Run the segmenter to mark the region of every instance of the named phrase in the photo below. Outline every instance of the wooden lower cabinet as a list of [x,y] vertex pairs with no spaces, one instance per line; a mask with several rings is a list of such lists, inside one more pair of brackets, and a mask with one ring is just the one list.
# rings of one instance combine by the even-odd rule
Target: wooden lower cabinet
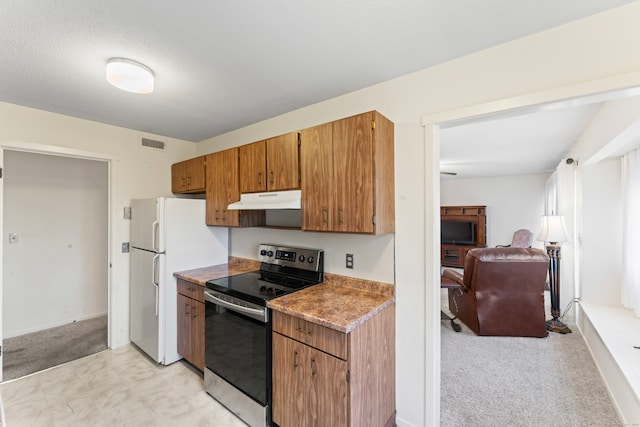
[[395,426],[395,305],[388,307],[349,333],[342,333],[274,310],[273,317],[273,422],[282,427],[327,426],[344,427]]
[[347,426],[347,392],[348,388],[347,367],[347,362],[277,333],[273,335],[273,346],[279,350],[274,356],[273,362],[274,376],[273,380],[274,408],[273,418],[281,427],[290,426]]
[[178,353],[187,361],[200,370],[204,372],[204,321],[205,315],[204,292],[204,286],[179,279],[178,280],[177,310],[178,348]]

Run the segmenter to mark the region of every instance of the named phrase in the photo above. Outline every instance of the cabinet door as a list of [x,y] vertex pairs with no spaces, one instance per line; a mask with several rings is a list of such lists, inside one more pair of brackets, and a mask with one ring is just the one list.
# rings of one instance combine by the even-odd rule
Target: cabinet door
[[187,361],[191,362],[192,358],[190,341],[191,333],[191,299],[181,294],[177,294],[177,313],[178,353]]
[[370,113],[366,113],[333,122],[333,151],[335,183],[334,230],[344,232],[355,232],[370,233],[374,232],[373,221],[374,212],[373,207],[373,151],[372,128],[373,119]]
[[197,158],[191,159],[185,162],[186,176],[186,190],[192,192],[197,191],[201,191],[205,189],[205,158],[206,157],[202,156]]
[[205,348],[204,346],[205,334],[204,330],[205,326],[205,304],[195,300],[191,300],[191,317],[190,334],[191,356],[191,363],[196,367],[202,371],[204,371],[205,357]]
[[298,133],[296,132],[290,133],[266,140],[268,190],[273,191],[295,189],[299,188],[299,164]]
[[222,215],[222,224],[228,226],[239,226],[239,211],[229,211],[227,208],[229,204],[240,200],[239,181],[239,172],[238,151],[237,147],[232,149],[226,150],[219,153],[219,158],[220,184],[219,192],[221,196],[220,203],[220,208]]
[[238,226],[238,211],[228,211],[227,207],[231,203],[239,200],[238,153],[238,148],[231,149],[209,154],[206,159],[207,166],[206,203],[207,201],[206,216],[206,225],[229,226]]
[[206,156],[206,163],[207,167],[206,176],[206,224],[211,226],[222,225],[222,216],[220,210],[220,193],[219,195],[221,177],[219,159],[220,157],[218,153],[213,153]]
[[348,425],[348,401],[347,362],[309,347],[307,364],[309,364],[308,387],[306,391],[307,399],[306,405],[307,409],[307,426],[321,427],[325,426],[340,427]]
[[331,231],[333,220],[333,203],[334,191],[332,133],[332,122],[300,131],[300,158],[302,201],[302,229],[309,231]]
[[305,388],[306,374],[305,359],[307,346],[274,332],[273,334],[272,374],[273,410],[272,420],[281,427],[303,426],[305,414]]
[[239,147],[239,157],[240,193],[262,192],[267,190],[266,165],[266,158],[265,141],[261,141]]
[[172,193],[182,193],[187,190],[186,179],[186,162],[174,163],[171,167],[172,185]]

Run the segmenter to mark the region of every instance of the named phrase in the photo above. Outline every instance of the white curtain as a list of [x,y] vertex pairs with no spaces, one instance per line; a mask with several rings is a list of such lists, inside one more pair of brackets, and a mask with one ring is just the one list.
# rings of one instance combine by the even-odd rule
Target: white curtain
[[640,317],[640,244],[639,246],[640,236],[640,149],[637,149],[622,157],[623,216],[623,271],[622,302],[625,307],[633,309],[636,316]]

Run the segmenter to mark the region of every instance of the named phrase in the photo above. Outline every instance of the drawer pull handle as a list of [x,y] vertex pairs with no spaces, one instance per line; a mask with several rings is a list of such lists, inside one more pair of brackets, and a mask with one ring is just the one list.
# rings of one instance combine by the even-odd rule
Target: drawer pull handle
[[313,333],[310,331],[305,330],[301,327],[296,327],[295,329],[300,332],[308,335],[310,335]]
[[297,360],[298,356],[298,352],[296,351],[294,351],[293,365],[294,371],[298,366],[298,362]]
[[311,360],[311,368],[312,376],[315,376],[316,374],[316,362],[315,357],[312,357]]

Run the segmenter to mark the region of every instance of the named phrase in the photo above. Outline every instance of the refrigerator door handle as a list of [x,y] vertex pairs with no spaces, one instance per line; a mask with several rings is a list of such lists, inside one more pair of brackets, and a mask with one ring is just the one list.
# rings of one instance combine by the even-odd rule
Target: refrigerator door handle
[[159,289],[158,272],[159,260],[160,254],[158,254],[153,257],[152,268],[153,269],[152,274],[152,282],[155,288],[155,316],[158,317],[159,311]]
[[152,227],[152,249],[157,252],[160,252],[159,247],[158,241],[159,221],[158,222],[157,220],[153,222]]

